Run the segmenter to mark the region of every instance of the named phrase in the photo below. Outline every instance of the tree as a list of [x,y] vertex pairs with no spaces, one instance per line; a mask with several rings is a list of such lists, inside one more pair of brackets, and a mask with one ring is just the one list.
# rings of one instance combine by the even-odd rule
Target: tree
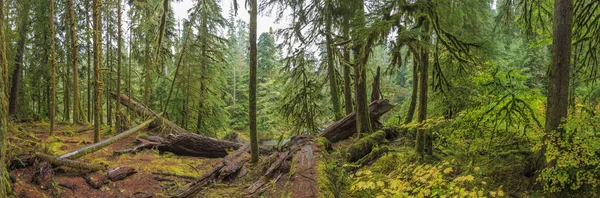
[[50,130],[50,136],[54,135],[55,114],[56,106],[56,63],[55,46],[54,19],[54,0],[50,0],[49,6],[50,6],[49,18],[50,30],[49,28],[50,40],[50,55],[49,64],[51,68],[50,87],[50,102],[49,106]]
[[259,156],[257,131],[257,127],[256,94],[257,89],[256,87],[257,83],[256,81],[257,59],[257,19],[258,5],[257,0],[250,0],[250,29],[249,33],[250,51],[249,92],[249,126],[250,130],[251,152],[252,157],[251,162],[255,163],[259,161]]
[[332,30],[333,16],[333,6],[334,6],[332,1],[325,1],[325,16],[326,14],[325,20],[326,26],[325,30],[327,57],[327,67],[330,93],[332,102],[334,117],[336,121],[342,118],[342,114],[340,104],[339,102],[338,89],[336,78],[336,74],[337,74],[334,62],[333,41],[332,34],[333,34]]
[[7,197],[10,193],[10,182],[8,172],[6,169],[6,155],[8,126],[8,106],[7,102],[8,86],[8,63],[6,51],[7,51],[6,44],[6,39],[4,31],[4,15],[5,17],[4,8],[4,0],[0,0],[0,62],[2,69],[0,72],[0,197]]
[[102,33],[101,12],[101,7],[102,3],[101,0],[93,0],[93,36],[94,40],[93,43],[94,49],[93,48],[94,57],[94,77],[95,101],[94,109],[95,107],[94,124],[94,142],[99,142],[99,134],[102,116],[102,88],[103,86],[101,68],[102,62],[102,58],[101,45],[102,47],[101,38]]
[[567,116],[568,115],[569,101],[569,77],[571,58],[573,15],[573,5],[572,0],[555,0],[554,9],[553,37],[552,48],[552,61],[549,70],[549,76],[547,100],[546,111],[546,121],[545,128],[547,135],[554,133],[557,133],[555,137],[558,138],[563,136],[564,132],[560,125]]
[[[372,131],[369,113],[367,95],[367,74],[366,68],[370,51],[371,40],[372,38],[365,39],[361,30],[366,25],[364,13],[364,0],[356,0],[352,2],[353,7],[351,11],[355,14],[352,23],[352,41],[355,60],[354,61],[354,72],[355,94],[356,116],[357,134],[365,133],[369,135]],[[370,40],[366,42],[363,40]]]
[[71,35],[71,57],[72,61],[73,79],[73,91],[74,95],[73,104],[73,119],[74,123],[78,123],[82,122],[83,114],[80,109],[80,102],[78,76],[79,78],[78,69],[78,44],[76,36],[77,34],[76,30],[75,13],[74,4],[73,0],[68,0],[69,20]]
[[[117,90],[117,95],[121,95],[121,85],[122,53],[122,13],[121,4],[122,4],[121,0],[117,0],[117,36],[117,82],[116,80],[117,86],[116,84]],[[121,118],[120,103],[116,101],[115,117],[116,115],[116,126],[117,130],[121,130],[121,126],[120,126],[122,117]]]
[[27,31],[29,25],[29,21],[30,1],[24,1],[20,16],[21,23],[19,29],[19,37],[17,53],[15,62],[15,68],[12,77],[12,86],[10,90],[9,105],[9,115],[15,118],[18,108],[19,92],[21,85],[21,78],[23,69],[25,50],[25,45],[27,37]]

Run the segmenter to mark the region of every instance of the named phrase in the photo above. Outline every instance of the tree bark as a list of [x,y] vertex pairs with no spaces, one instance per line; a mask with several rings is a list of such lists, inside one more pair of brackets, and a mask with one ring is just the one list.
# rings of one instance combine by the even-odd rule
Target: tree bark
[[50,36],[50,63],[51,69],[50,90],[51,94],[50,95],[49,113],[50,121],[50,136],[54,135],[55,114],[56,106],[56,66],[55,45],[54,18],[54,0],[50,0],[50,9],[49,18],[50,28],[49,32]]
[[[339,120],[329,126],[316,136],[320,137],[324,137],[333,143],[346,139],[351,136],[356,132],[356,117],[354,112]],[[378,118],[393,108],[393,106],[386,101],[379,100],[372,102],[369,106],[369,115],[371,116],[370,121],[376,122]]]
[[[87,36],[87,47],[86,51],[87,55],[87,110],[88,122],[92,124],[93,117],[94,117],[92,113],[93,112],[92,105],[92,88],[91,71],[92,73],[91,67],[92,69],[91,58],[92,60],[91,53],[92,44],[91,37],[93,36],[88,33]],[[92,32],[90,25],[89,12],[89,6],[87,6],[86,13],[86,27],[90,33],[91,32]]]
[[[419,96],[418,117],[417,121],[422,126],[427,118],[427,99],[428,85],[427,87],[428,75],[429,53],[427,48],[422,47],[421,52],[421,58],[419,70]],[[431,149],[425,149],[429,146],[427,130],[420,127],[417,129],[416,148],[416,152],[420,154],[425,153],[430,154],[432,153]],[[426,36],[422,39],[429,44],[429,37]]]
[[9,104],[9,108],[8,112],[10,116],[15,117],[17,112],[18,104],[19,93],[21,78],[22,70],[23,70],[25,47],[25,43],[27,35],[27,30],[29,22],[29,8],[30,3],[24,1],[24,5],[21,16],[21,22],[19,32],[19,40],[17,46],[18,46],[16,58],[15,62],[16,62],[14,71],[12,77],[12,86],[10,90]]
[[[0,64],[1,68],[0,75],[0,197],[8,197],[9,194],[11,194],[11,189],[9,179],[9,175],[6,169],[6,150],[7,146],[6,138],[8,131],[8,87],[8,64],[6,50],[7,52],[6,43],[6,39],[4,31],[4,15],[5,17],[4,9],[0,9]],[[4,8],[4,0],[0,0],[0,8]]]
[[[117,82],[116,80],[117,86],[116,84],[117,90],[117,95],[121,95],[121,81],[122,59],[122,17],[121,0],[117,0],[117,35],[118,33],[117,40]],[[116,129],[121,129],[121,119],[125,119],[120,117],[120,104],[118,101],[115,105]]]
[[259,157],[258,148],[257,125],[256,98],[257,84],[256,80],[257,60],[257,47],[256,43],[257,39],[257,10],[258,5],[257,0],[250,0],[250,29],[249,33],[250,51],[250,59],[249,90],[249,124],[250,132],[251,154],[252,155],[251,162],[253,163],[258,162]]
[[100,126],[102,117],[102,88],[103,86],[101,68],[102,62],[102,58],[101,45],[102,47],[101,38],[102,34],[101,13],[100,9],[102,4],[101,0],[93,0],[93,21],[94,29],[93,33],[94,37],[94,63],[95,97],[95,107],[94,114],[95,112],[94,121],[94,141],[95,143],[99,142],[99,136]]
[[407,124],[411,122],[412,122],[414,115],[416,107],[419,84],[419,77],[418,62],[416,58],[418,54],[414,54],[413,68],[412,89],[411,98],[408,111],[407,112],[407,116],[405,119],[403,124]]
[[382,95],[380,87],[380,67],[377,67],[377,70],[376,75],[372,84],[371,101],[381,100],[379,99],[381,98],[380,96]]
[[359,14],[360,17],[355,16],[353,24],[355,24],[352,30],[353,42],[353,48],[355,61],[354,72],[355,93],[356,117],[356,129],[358,134],[364,133],[369,134],[372,132],[371,124],[369,115],[367,95],[367,79],[366,70],[370,49],[370,42],[364,43],[361,37],[365,37],[359,31],[365,23],[364,10],[364,0],[354,0],[354,11]]
[[[345,114],[348,115],[354,112],[352,104],[353,103],[352,96],[351,82],[350,71],[350,50],[349,48],[344,46],[343,49],[343,62],[342,67],[343,67],[344,89],[344,96],[345,110]],[[346,24],[343,28],[343,32],[345,36],[349,36],[349,28]]]
[[71,48],[72,58],[73,80],[73,94],[74,92],[73,99],[73,123],[80,123],[82,116],[80,108],[80,101],[78,79],[78,45],[76,35],[77,35],[76,28],[75,17],[76,17],[74,9],[74,4],[73,0],[68,0],[69,17],[69,21],[71,28]]
[[[336,79],[336,71],[334,63],[333,46],[333,40],[331,35],[332,33],[332,15],[331,11],[327,13],[326,24],[326,30],[325,35],[326,39],[327,61],[327,65],[329,85],[331,98],[333,109],[334,117],[336,121],[342,118],[342,114],[339,102],[338,89]],[[333,5],[327,5],[328,9]],[[328,4],[330,3],[325,3]]]
[[169,0],[164,0],[163,3],[163,12],[161,18],[159,29],[159,33],[157,42],[155,50],[154,63],[154,64],[157,68],[157,71],[159,74],[162,73],[162,68],[159,68],[158,60],[160,55],[162,42],[166,27],[166,18],[168,14],[169,8]]

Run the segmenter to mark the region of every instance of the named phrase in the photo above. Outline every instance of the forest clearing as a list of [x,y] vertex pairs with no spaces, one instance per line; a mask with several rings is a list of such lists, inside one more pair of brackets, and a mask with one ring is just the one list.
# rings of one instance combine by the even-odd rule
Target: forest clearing
[[89,197],[122,197],[139,198],[162,197],[441,197],[600,197],[600,0],[185,0],[0,0],[0,198]]

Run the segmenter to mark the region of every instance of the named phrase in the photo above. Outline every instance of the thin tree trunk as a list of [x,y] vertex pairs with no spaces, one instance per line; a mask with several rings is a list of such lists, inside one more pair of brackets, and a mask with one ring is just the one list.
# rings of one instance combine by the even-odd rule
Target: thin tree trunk
[[27,35],[27,29],[29,21],[29,3],[25,2],[22,12],[21,19],[21,25],[19,31],[19,40],[17,46],[18,46],[16,58],[15,63],[16,61],[14,72],[12,76],[12,86],[10,90],[9,107],[8,112],[10,116],[15,117],[17,112],[20,84],[22,73],[25,48],[25,43]]
[[99,142],[100,121],[102,117],[102,86],[103,86],[101,69],[102,63],[102,56],[101,47],[102,45],[101,40],[102,32],[101,13],[100,9],[102,4],[101,0],[93,0],[93,13],[94,29],[93,33],[94,37],[94,65],[95,87],[95,100],[94,133],[94,141],[95,143]]
[[151,63],[150,58],[150,53],[149,51],[150,49],[147,37],[146,39],[145,54],[145,58],[144,77],[144,104],[148,105],[151,107],[152,105],[150,101],[150,87],[152,82],[151,79],[150,75],[151,71],[150,66]]
[[49,18],[50,28],[49,33],[50,31],[50,54],[51,52],[50,59],[51,73],[50,86],[51,92],[49,108],[50,128],[50,136],[54,135],[55,114],[56,106],[55,102],[56,98],[56,61],[54,45],[55,45],[54,21],[54,0],[50,0],[50,14]]
[[250,29],[249,33],[250,49],[250,56],[249,93],[249,125],[250,131],[251,153],[251,162],[254,163],[258,162],[259,156],[257,131],[256,102],[256,93],[257,89],[256,85],[257,55],[257,48],[256,44],[257,38],[257,9],[258,5],[257,0],[250,0]]
[[[428,87],[427,85],[428,75],[429,53],[427,48],[423,47],[421,54],[421,58],[419,70],[419,97],[418,116],[417,120],[419,124],[423,125],[427,117],[427,97]],[[417,129],[416,145],[416,149],[417,153],[421,154],[425,153],[430,154],[433,152],[429,149],[425,149],[429,146],[427,130],[426,130],[421,127]],[[429,37],[426,36],[422,39],[429,44]],[[425,32],[428,33],[428,31]]]
[[72,58],[73,80],[73,94],[74,92],[73,99],[73,119],[74,123],[79,123],[82,121],[81,118],[80,101],[78,79],[78,45],[76,35],[76,29],[74,5],[73,0],[68,0],[69,12],[69,18],[71,29],[71,42]]
[[[128,96],[130,96],[134,97],[130,94],[132,94],[131,81],[132,63],[132,28],[130,28],[134,26],[131,25],[130,27],[129,34],[129,43],[128,48],[129,46],[128,64],[128,78],[127,82]],[[128,107],[127,109],[128,115],[131,116],[131,111]]]
[[[87,50],[86,48],[87,56],[87,108],[88,122],[92,124],[93,116],[92,101],[92,92],[91,67],[92,67],[91,60],[91,51],[90,49],[92,46],[91,36],[88,32],[87,37]],[[86,27],[91,32],[90,28],[90,24],[89,15],[89,6],[87,10],[86,8]]]
[[157,68],[157,73],[162,73],[163,68],[159,68],[159,66],[158,62],[160,54],[163,37],[165,33],[166,25],[166,18],[168,14],[169,8],[169,0],[164,0],[163,3],[163,12],[161,18],[159,29],[159,33],[157,42],[155,50],[156,50],[154,60],[154,64]]
[[[331,25],[333,19],[331,17],[332,13],[327,13],[328,16],[326,20],[326,30],[325,34],[326,38],[327,62],[328,76],[331,99],[332,103],[334,116],[335,120],[338,120],[342,118],[342,114],[339,102],[338,89],[336,81],[336,71],[334,63],[333,46],[333,40],[331,35],[332,23]],[[328,5],[331,6],[333,5]]]
[[[117,82],[116,80],[117,94],[120,95],[121,93],[121,85],[122,53],[122,20],[121,0],[117,0],[117,35],[118,33],[117,40]],[[116,105],[115,109],[116,125],[116,129],[119,130],[121,129],[120,122],[121,124],[121,120],[119,112],[120,112],[120,103],[117,102],[115,105]]]
[[[8,84],[8,64],[6,50],[7,52],[6,43],[6,39],[4,31],[4,9],[0,9],[0,57],[2,70],[0,73],[0,197],[8,197],[9,194],[11,194],[11,190],[9,176],[8,172],[5,165],[6,157],[6,136],[8,132],[8,106],[7,102]],[[4,0],[0,0],[0,8],[4,8]]]
[[380,67],[378,66],[377,68],[376,75],[372,84],[371,101],[373,101],[380,100],[382,93],[381,94],[380,83]]
[[110,31],[112,27],[111,28],[111,23],[109,20],[108,15],[111,14],[110,10],[108,7],[106,11],[107,16],[104,17],[106,17],[107,27],[106,33],[107,37],[106,46],[106,55],[107,53],[106,62],[106,66],[109,69],[107,74],[106,77],[107,82],[106,83],[107,91],[105,92],[106,94],[106,99],[107,119],[107,123],[109,127],[111,127],[113,123],[111,122],[113,121],[112,116],[112,106],[109,94],[112,90],[112,86],[113,82],[112,83],[113,70],[112,57],[112,53],[111,49],[112,43],[111,44],[112,39]]
[[414,115],[416,107],[418,91],[419,83],[419,78],[418,61],[416,60],[417,54],[414,54],[413,69],[412,88],[411,99],[408,111],[407,112],[407,116],[405,119],[404,124],[408,124],[408,123],[412,122]]
[[[348,115],[354,112],[352,104],[353,103],[352,94],[350,71],[350,50],[348,47],[344,47],[343,50],[343,62],[342,66],[343,70],[344,88],[344,96],[345,110],[345,114]],[[348,36],[349,34],[349,28],[345,25],[343,32],[344,30],[344,35]]]

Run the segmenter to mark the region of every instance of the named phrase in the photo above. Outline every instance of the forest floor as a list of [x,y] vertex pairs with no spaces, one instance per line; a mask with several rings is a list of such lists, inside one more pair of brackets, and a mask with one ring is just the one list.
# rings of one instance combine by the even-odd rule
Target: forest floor
[[[109,169],[119,167],[130,167],[136,169],[136,173],[120,181],[110,182],[99,189],[95,189],[86,183],[84,176],[89,173],[63,166],[53,168],[55,172],[51,185],[47,186],[39,185],[32,181],[36,171],[36,165],[14,168],[10,172],[16,197],[32,198],[45,197],[168,197],[176,190],[211,170],[215,165],[221,162],[223,158],[209,158],[178,156],[167,152],[161,153],[156,150],[143,150],[138,152],[119,155],[113,155],[114,152],[135,146],[137,138],[153,132],[151,131],[143,131],[120,140],[98,151],[77,159],[84,162],[103,165]],[[8,137],[9,142],[8,155],[9,159],[18,159],[24,156],[32,156],[37,152],[41,152],[56,156],[62,155],[93,143],[93,127],[88,125],[56,124],[55,137],[50,137],[48,131],[49,123],[15,123],[11,129],[12,133]],[[298,174],[280,174],[275,180],[271,180],[268,188],[261,195],[269,197],[280,197],[284,195],[296,197],[317,197],[318,191],[317,187],[311,184],[316,183],[317,175],[317,169],[311,163],[317,164],[317,153],[308,162],[304,159],[291,161],[300,169],[290,171]],[[199,197],[243,197],[244,190],[260,179],[262,175],[269,167],[271,163],[269,156],[261,156],[261,162],[254,164],[247,164],[236,179],[232,182],[213,183],[208,187],[203,189]],[[102,128],[101,139],[105,139],[115,135],[109,128]],[[101,171],[92,174],[94,177],[105,172]]]

